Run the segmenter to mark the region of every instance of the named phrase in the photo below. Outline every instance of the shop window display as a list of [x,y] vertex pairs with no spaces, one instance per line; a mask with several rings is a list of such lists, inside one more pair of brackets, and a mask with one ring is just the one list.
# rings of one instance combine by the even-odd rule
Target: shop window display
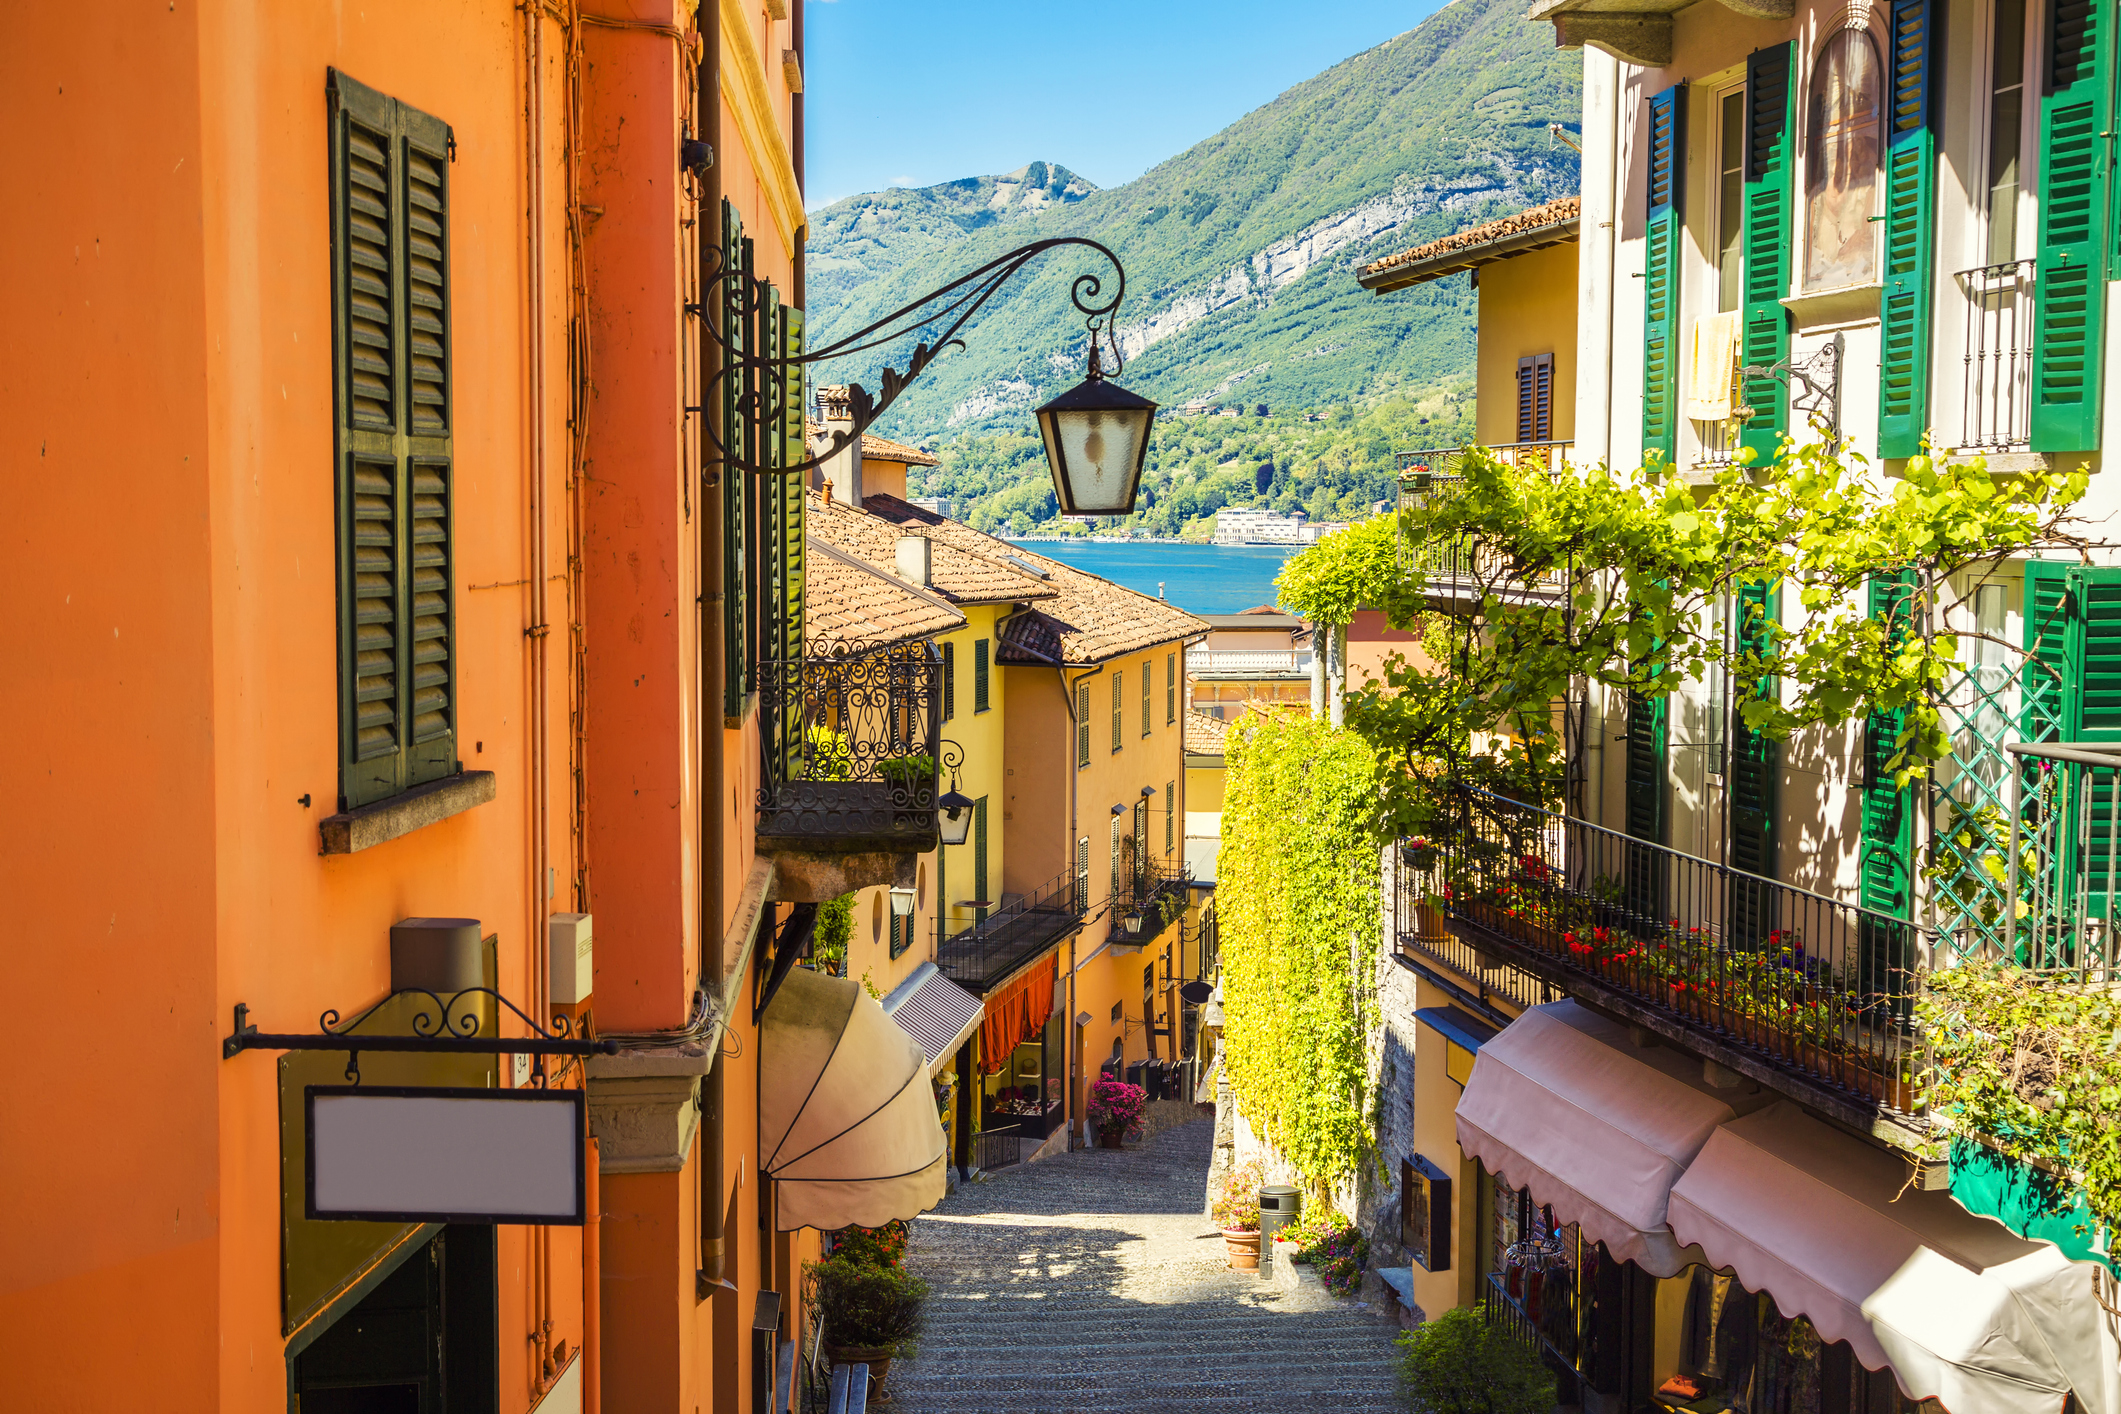
[[1064,1099],[1061,1066],[1060,1016],[1056,1012],[1039,1036],[1014,1048],[1003,1067],[985,1080],[983,1100],[984,1106],[983,1130],[1014,1124],[1022,1137],[1042,1139],[1061,1126]]

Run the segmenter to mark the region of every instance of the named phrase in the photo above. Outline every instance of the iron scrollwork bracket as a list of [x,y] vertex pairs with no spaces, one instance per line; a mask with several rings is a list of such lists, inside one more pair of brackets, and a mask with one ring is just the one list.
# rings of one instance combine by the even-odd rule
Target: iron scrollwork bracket
[[1791,412],[1805,413],[1829,442],[1838,442],[1841,380],[1845,338],[1838,331],[1833,338],[1804,359],[1794,355],[1766,366],[1746,365],[1739,370],[1741,378],[1772,377],[1787,385]]
[[[617,1054],[617,1041],[576,1037],[571,1019],[556,1013],[549,1029],[540,1026],[499,992],[479,986],[444,996],[418,987],[399,989],[343,1024],[336,1007],[321,1012],[317,1033],[262,1033],[249,1019],[247,1003],[235,1003],[233,1029],[223,1042],[224,1060],[248,1050],[347,1050],[349,1057],[347,1076],[351,1083],[359,1084],[359,1054],[364,1051],[458,1054],[525,1054],[538,1058],[532,1081],[542,1087],[545,1077],[543,1058]],[[475,1010],[456,1015],[457,1005],[469,997],[489,997],[519,1018],[531,1034],[521,1038],[479,1034],[482,1022]],[[356,1029],[389,1003],[406,996],[425,997],[435,1010],[416,1009],[411,1017],[412,1034],[356,1033]]]
[[[1049,238],[1022,246],[920,297],[844,338],[789,359],[754,346],[755,340],[736,341],[712,311],[731,308],[748,324],[759,314],[764,284],[740,269],[720,268],[710,277],[699,302],[684,305],[722,350],[721,368],[711,379],[704,405],[686,409],[702,413],[703,435],[725,465],[755,475],[808,475],[861,435],[939,355],[953,347],[963,349],[963,328],[1001,287],[1040,255],[1063,246],[1085,246],[1109,260],[1117,279],[1109,300],[1104,298],[1104,277],[1092,271],[1077,276],[1070,285],[1070,300],[1085,320],[1090,337],[1090,368],[1099,374],[1099,341],[1111,346],[1115,374],[1123,362],[1116,332],[1116,313],[1125,293],[1125,271],[1109,247],[1083,236]],[[739,378],[734,410],[754,419],[766,420],[787,405],[788,382],[801,380],[810,366],[880,348],[920,331],[933,332],[916,343],[903,373],[888,364],[881,370],[879,394],[872,394],[859,383],[847,385],[851,428],[833,428],[830,447],[799,461],[776,465],[756,461],[725,445],[715,417],[705,415],[729,397],[723,380]],[[719,265],[722,252],[710,249],[708,259]],[[734,298],[722,289],[734,281]]]

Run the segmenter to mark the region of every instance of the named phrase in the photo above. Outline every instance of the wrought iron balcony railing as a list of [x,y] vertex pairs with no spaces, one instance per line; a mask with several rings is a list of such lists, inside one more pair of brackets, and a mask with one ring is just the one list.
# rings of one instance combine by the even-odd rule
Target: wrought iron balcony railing
[[[1397,509],[1402,515],[1399,551],[1402,568],[1421,570],[1447,596],[1454,587],[1496,581],[1504,572],[1502,557],[1460,538],[1432,539],[1409,537],[1404,516],[1417,513],[1437,499],[1455,494],[1466,484],[1461,466],[1470,447],[1406,450],[1396,454],[1398,477]],[[1544,469],[1551,477],[1563,471],[1572,441],[1551,441],[1500,445],[1485,450],[1514,466]],[[1561,575],[1544,575],[1522,584],[1495,584],[1501,592],[1528,591],[1536,595],[1558,591],[1564,581]]]
[[1440,915],[1421,932],[1455,931],[1568,985],[1580,978],[1586,995],[1610,994],[1838,1093],[1864,1107],[1911,1113],[1921,1049],[1912,1014],[1918,969],[1929,963],[1928,933],[1918,925],[1475,789],[1456,791],[1459,819],[1437,841],[1402,850],[1402,865],[1420,876],[1421,907]]
[[793,661],[762,660],[758,665],[761,772],[757,795],[759,847],[830,852],[927,852],[938,844],[936,812],[940,711],[940,654],[931,642],[880,649],[854,649]]
[[2022,450],[2030,445],[2031,378],[2035,330],[2036,262],[2031,259],[2005,262],[1959,272],[1954,276],[1963,296],[1966,325],[1964,351],[1962,449],[1997,451]]
[[[1151,858],[1129,874],[1123,874],[1117,883],[1111,909],[1113,938],[1120,943],[1144,943],[1157,937],[1182,914],[1192,882],[1190,868],[1181,860],[1166,862]],[[1138,926],[1129,926],[1131,920],[1139,920]]]
[[1058,876],[1035,893],[993,912],[982,922],[941,940],[935,957],[939,972],[974,993],[983,993],[1082,925],[1086,891],[1082,877],[1071,871]]

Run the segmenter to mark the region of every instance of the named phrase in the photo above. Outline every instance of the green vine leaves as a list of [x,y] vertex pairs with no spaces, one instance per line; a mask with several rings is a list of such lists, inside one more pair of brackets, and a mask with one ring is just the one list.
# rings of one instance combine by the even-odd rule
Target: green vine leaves
[[[1890,480],[1831,443],[1785,444],[1773,466],[1728,468],[1706,484],[1691,484],[1658,462],[1625,477],[1600,467],[1554,473],[1468,448],[1449,487],[1420,506],[1331,536],[1290,559],[1277,583],[1284,605],[1314,620],[1348,623],[1357,607],[1380,608],[1396,627],[1422,629],[1423,654],[1399,662],[1374,689],[1350,693],[1348,720],[1380,747],[1407,760],[1459,757],[1479,732],[1537,739],[1573,684],[1590,683],[1647,697],[1665,696],[1724,670],[1747,727],[1775,738],[1873,713],[1899,713],[1903,726],[1892,766],[1903,785],[1949,753],[1941,702],[1960,661],[1962,636],[1945,627],[1974,580],[2014,554],[2080,554],[2094,545],[2071,512],[2089,483],[2082,469],[1995,477],[1980,459],[1954,464],[1919,455]],[[1865,586],[1890,575],[1903,585],[1884,619],[1870,614]],[[1779,590],[1784,612],[1772,619],[1744,589]],[[1748,600],[1748,619],[1733,632],[1730,605]]]
[[1221,924],[1226,1063],[1233,1090],[1247,1119],[1313,1184],[1322,1187],[1355,1174],[1373,1148],[1375,1096],[1368,1068],[1369,1038],[1375,1024],[1375,972],[1380,941],[1380,770],[1377,754],[1354,733],[1294,714],[1251,715],[1230,736],[1217,892]]
[[1956,1129],[1981,1133],[2014,1158],[2047,1158],[2080,1175],[2090,1210],[2110,1225],[2121,1225],[2121,998],[2103,985],[2069,984],[2004,966],[1970,964],[1933,973],[1916,1005],[1933,1056],[1923,1095],[1933,1113],[1950,1114]]

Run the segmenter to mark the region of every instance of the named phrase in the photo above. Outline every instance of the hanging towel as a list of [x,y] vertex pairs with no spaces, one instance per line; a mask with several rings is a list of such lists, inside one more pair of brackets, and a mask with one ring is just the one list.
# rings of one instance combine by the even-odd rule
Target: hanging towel
[[1731,417],[1733,372],[1740,315],[1737,311],[1698,316],[1693,324],[1688,377],[1686,385],[1684,416],[1697,421],[1721,422]]

